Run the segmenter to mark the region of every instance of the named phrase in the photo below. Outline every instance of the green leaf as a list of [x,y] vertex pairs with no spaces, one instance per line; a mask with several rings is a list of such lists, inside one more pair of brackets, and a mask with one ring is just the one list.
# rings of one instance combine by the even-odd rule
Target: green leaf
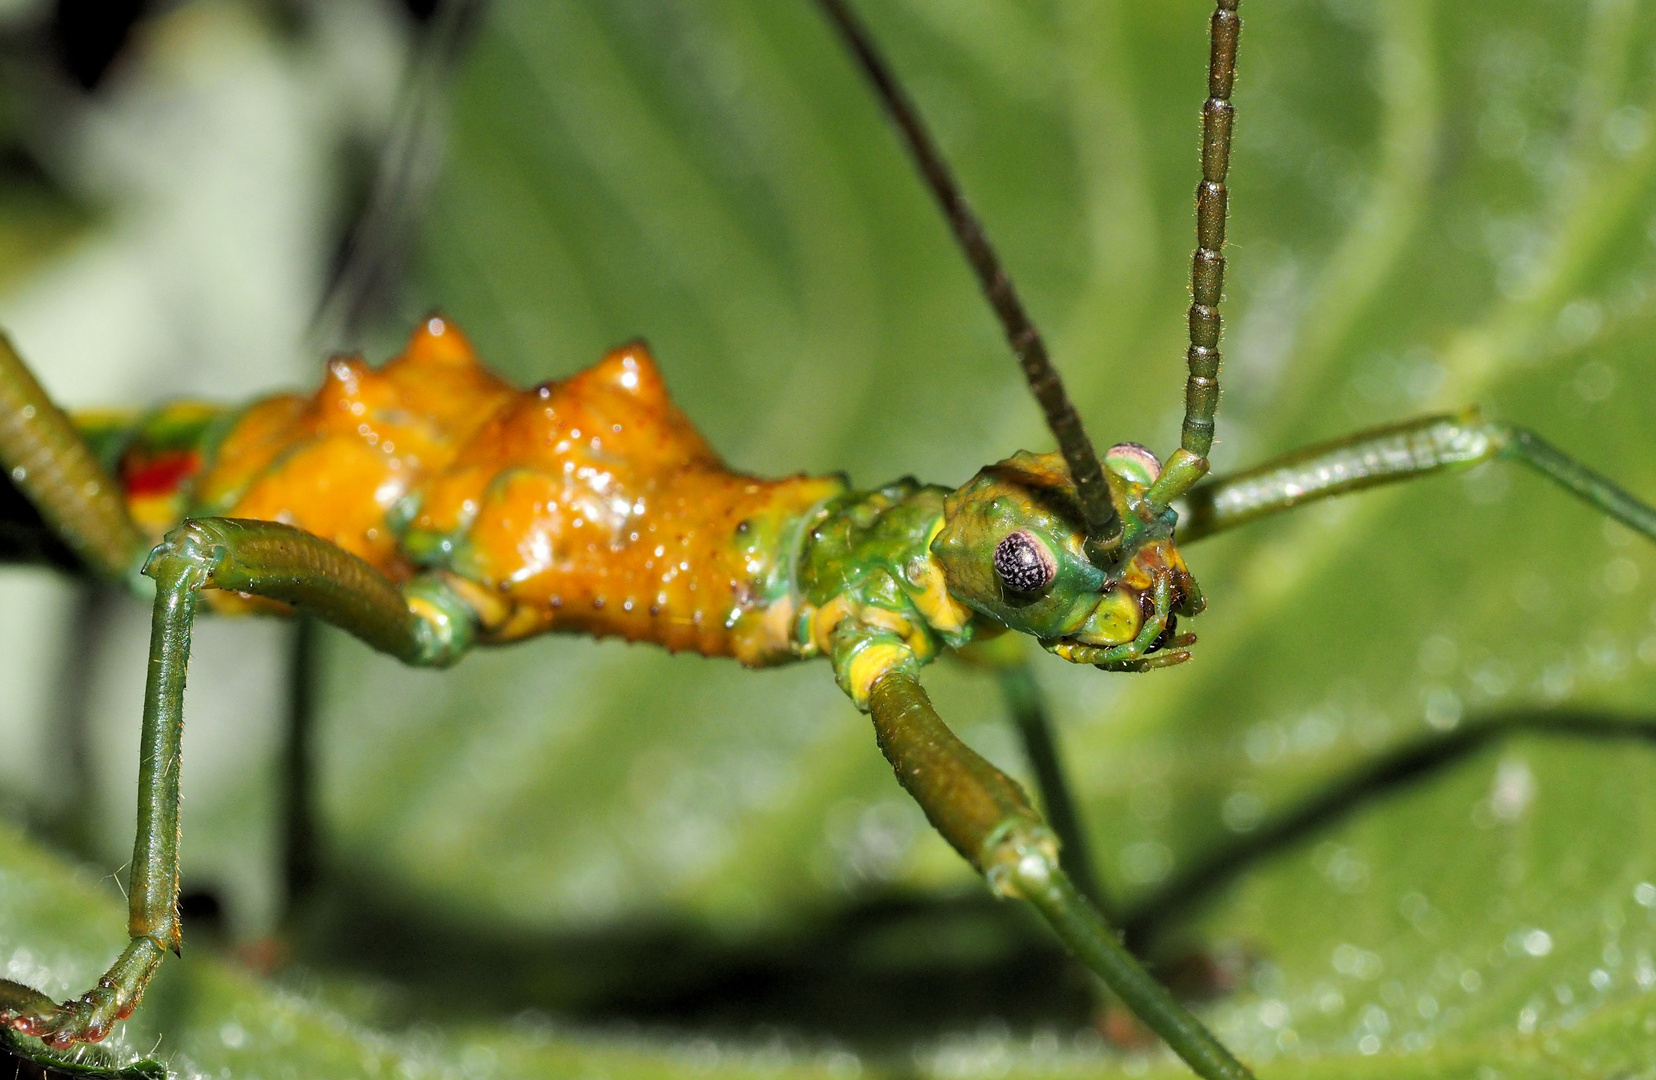
[[[1656,1069],[1656,755],[1604,725],[1642,723],[1656,682],[1656,551],[1532,476],[1498,465],[1306,510],[1188,550],[1209,602],[1191,664],[1141,677],[1040,666],[1109,892],[1157,956],[1219,973],[1203,1014],[1266,1077],[1634,1076]],[[172,963],[124,1037],[133,1053],[160,1031],[172,1067],[327,1074],[362,1051],[464,1071],[469,1040],[490,1048],[493,1071],[763,1071],[767,1065],[696,1040],[773,1022],[840,1039],[922,1076],[1180,1075],[1175,1062],[1113,1051],[1086,1032],[1086,993],[1017,910],[993,904],[897,789],[868,729],[818,663],[764,673],[612,643],[557,639],[486,653],[446,673],[407,672],[343,640],[330,648],[321,746],[330,906],[296,947],[314,965],[377,980],[357,1007],[355,981],[269,988],[210,962]],[[868,486],[908,472],[950,485],[1046,436],[986,306],[870,96],[808,2],[500,2],[490,7],[455,91],[446,165],[396,335],[432,306],[453,316],[491,362],[525,383],[578,371],[614,343],[646,336],[679,402],[736,466],[766,474],[843,469]],[[1247,2],[1239,66],[1218,468],[1231,469],[1346,431],[1478,402],[1656,499],[1656,387],[1644,376],[1656,309],[1650,4]],[[922,107],[1048,339],[1096,441],[1176,445],[1207,5],[1107,0],[860,3]],[[84,984],[119,941],[109,898],[39,922],[0,923],[8,950],[95,935],[48,964],[54,993]],[[926,674],[941,712],[993,760],[1025,772],[990,681],[943,662]],[[497,1025],[524,1007],[588,1017],[672,1017],[687,1042],[635,1051]],[[226,1016],[303,1031],[292,1046],[253,1036],[234,1056],[217,1034]],[[715,998],[727,974],[788,972],[771,993]],[[15,843],[0,859],[24,886],[58,879]],[[1407,782],[1378,782],[1417,749]]]
[[[714,1068],[720,1076],[764,1078],[843,1075],[844,1064],[831,1055],[792,1057],[785,1051],[748,1050],[618,1033],[602,1035],[563,1028],[528,1014],[486,1023],[471,1021],[419,1027],[388,1036],[363,1018],[380,1011],[388,989],[366,984],[327,983],[312,977],[281,984],[262,980],[208,950],[166,963],[148,991],[141,1009],[104,1042],[65,1053],[50,1052],[35,1040],[9,1034],[2,1045],[62,1074],[145,1080],[168,1076],[379,1076],[495,1078],[578,1074],[630,1078],[704,1074]],[[0,830],[0,954],[7,957],[7,972],[63,997],[89,987],[124,942],[124,906],[110,879],[96,881],[35,848],[9,827]]]

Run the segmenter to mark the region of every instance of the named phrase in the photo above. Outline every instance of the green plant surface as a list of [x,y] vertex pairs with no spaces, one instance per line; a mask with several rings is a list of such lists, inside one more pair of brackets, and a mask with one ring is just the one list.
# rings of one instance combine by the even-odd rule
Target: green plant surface
[[[1108,892],[1155,956],[1216,955],[1233,982],[1200,1005],[1221,1035],[1266,1077],[1611,1077],[1656,1073],[1656,756],[1646,740],[1503,734],[1324,818],[1188,899],[1166,891],[1199,865],[1255,838],[1381,759],[1485,725],[1533,726],[1564,715],[1645,724],[1656,687],[1656,550],[1529,475],[1498,465],[1306,510],[1185,551],[1209,601],[1191,664],[1139,677],[1040,663]],[[897,789],[869,731],[820,664],[763,672],[613,643],[550,639],[472,657],[450,673],[409,672],[336,638],[327,652],[321,753],[329,902],[295,952],[331,980],[370,979],[395,1004],[352,1011],[332,982],[264,984],[191,960],[164,979],[222,981],[228,1006],[305,1015],[303,1044],[202,1068],[303,1074],[362,1043],[461,1069],[467,1038],[496,1047],[495,1070],[722,1073],[753,1061],[694,1049],[762,1043],[771,1024],[860,1052],[860,1069],[927,1076],[1179,1075],[1167,1058],[1114,1050],[1086,1031],[1085,995],[1017,910],[993,904]],[[843,470],[867,486],[904,474],[957,485],[988,461],[1050,445],[986,305],[867,91],[808,2],[501,0],[489,8],[455,84],[444,174],[424,214],[414,280],[379,336],[381,355],[434,306],[455,319],[490,362],[525,383],[572,373],[624,339],[647,337],[677,400],[733,463],[760,473]],[[1656,388],[1644,376],[1656,309],[1655,15],[1649,3],[1246,2],[1239,72],[1218,467],[1221,471],[1361,427],[1478,402],[1656,500]],[[860,5],[934,127],[1049,341],[1096,442],[1176,446],[1207,4],[903,0]],[[4,923],[5,948],[49,956],[54,992],[91,973],[119,938],[118,914]],[[1026,773],[988,677],[944,662],[926,673],[938,708],[974,746],[1018,775]],[[618,1015],[669,1016],[669,1042],[634,1052],[490,1026],[524,1007],[605,1027]],[[691,1008],[737,957],[755,957],[828,993]],[[183,1064],[224,1020],[173,1019],[164,982],[122,1043]],[[982,1002],[915,1031],[939,972],[1024,971],[995,983],[1007,1022]],[[841,920],[896,898],[912,907],[877,932],[834,936]],[[59,873],[13,846],[0,867],[49,896]],[[336,1032],[321,1016],[362,1016]]]
[[[55,1070],[75,1075],[117,1075],[131,1080],[160,1076],[383,1076],[480,1078],[573,1075],[645,1078],[709,1073],[750,1079],[844,1075],[845,1063],[830,1053],[798,1060],[773,1048],[734,1049],[683,1040],[671,1043],[638,1035],[581,1033],[526,1015],[497,1023],[409,1029],[390,1036],[360,1022],[387,991],[369,984],[341,985],[309,980],[285,986],[271,984],[207,951],[172,962],[150,987],[143,1010],[103,1043],[57,1054],[30,1039],[8,1035],[5,1046]],[[0,889],[6,915],[0,940],[11,973],[65,995],[96,978],[109,954],[122,944],[122,910],[108,883],[71,869],[9,829],[0,830]]]

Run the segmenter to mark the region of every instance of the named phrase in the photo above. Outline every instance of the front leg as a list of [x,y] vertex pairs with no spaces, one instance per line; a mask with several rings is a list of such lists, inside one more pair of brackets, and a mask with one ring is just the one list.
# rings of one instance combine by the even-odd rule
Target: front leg
[[1656,541],[1656,510],[1602,475],[1559,450],[1528,429],[1480,418],[1475,408],[1458,414],[1423,417],[1295,450],[1246,471],[1206,480],[1174,504],[1179,516],[1178,540],[1188,543],[1316,501],[1373,487],[1403,482],[1496,460],[1514,461],[1535,470],[1597,510]]
[[440,583],[418,580],[404,591],[360,559],[322,539],[281,524],[230,519],[187,521],[154,550],[142,571],[157,582],[141,740],[137,829],[129,894],[129,945],[93,989],[59,1006],[31,987],[0,979],[0,1021],[56,1047],[101,1040],[115,1023],[130,1014],[167,951],[180,952],[181,926],[178,910],[180,754],[183,694],[193,625],[202,588],[218,588],[253,594],[294,605],[413,665],[442,665],[457,659],[471,641],[465,607],[443,593]]
[[934,827],[984,877],[996,895],[1025,899],[1040,912],[1074,954],[1101,978],[1201,1076],[1210,1080],[1246,1080],[1252,1074],[1127,951],[1116,934],[1059,865],[1057,841],[1017,783],[965,745],[939,717],[916,677],[914,659],[894,639],[847,630],[837,635],[836,658],[885,656],[893,660],[870,678],[867,701],[881,749],[892,765],[900,784],[915,798]]

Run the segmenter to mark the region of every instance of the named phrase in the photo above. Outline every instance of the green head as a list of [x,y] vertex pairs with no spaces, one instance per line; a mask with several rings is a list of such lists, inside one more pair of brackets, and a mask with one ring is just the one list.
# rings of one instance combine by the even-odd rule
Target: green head
[[1113,561],[1102,569],[1087,557],[1084,518],[1062,455],[1021,453],[981,471],[945,501],[945,524],[930,547],[942,567],[950,596],[1001,626],[1036,637],[1048,649],[1070,660],[1138,670],[1188,658],[1182,649],[1161,653],[1169,645],[1190,643],[1172,634],[1176,614],[1191,615],[1202,609],[1201,597],[1172,540],[1176,517],[1170,509],[1151,515],[1141,498],[1160,470],[1148,449],[1124,443],[1108,452],[1104,462],[1126,498],[1122,540]]

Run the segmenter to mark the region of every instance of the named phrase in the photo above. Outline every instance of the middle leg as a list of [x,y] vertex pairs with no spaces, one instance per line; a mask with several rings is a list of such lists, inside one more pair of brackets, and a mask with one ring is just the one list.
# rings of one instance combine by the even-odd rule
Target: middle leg
[[181,949],[181,925],[178,910],[180,756],[185,678],[200,591],[209,587],[242,592],[284,602],[343,629],[377,649],[412,665],[439,666],[455,661],[470,644],[471,623],[464,605],[437,582],[421,579],[402,589],[357,557],[320,538],[285,525],[232,519],[204,519],[184,523],[153,551],[143,571],[157,582],[141,739],[137,824],[129,893],[129,945],[94,988],[61,1006],[32,988],[0,979],[0,1022],[59,1047],[102,1039],[114,1023],[131,1013],[166,952]]

